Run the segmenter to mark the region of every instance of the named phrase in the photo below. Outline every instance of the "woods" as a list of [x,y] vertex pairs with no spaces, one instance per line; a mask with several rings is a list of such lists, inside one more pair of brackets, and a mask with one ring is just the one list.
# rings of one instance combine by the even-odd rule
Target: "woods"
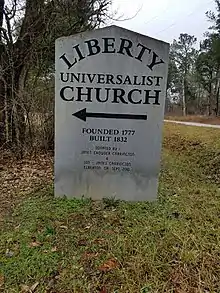
[[0,145],[3,147],[8,147],[14,150],[17,155],[22,156],[26,148],[34,148],[38,138],[40,139],[38,147],[50,147],[53,143],[53,111],[54,97],[53,88],[54,80],[53,76],[54,70],[54,47],[55,39],[61,36],[74,34],[89,29],[93,29],[99,26],[106,18],[111,0],[85,0],[81,1],[57,0],[46,1],[42,0],[37,1],[33,0],[20,1],[14,0],[10,1],[0,0]]
[[[60,0],[40,1],[28,0],[24,1],[12,0],[8,1],[0,0],[0,147],[12,150],[18,157],[31,150],[42,149],[53,149],[54,131],[54,44],[56,38],[73,34],[98,27],[108,18],[109,8],[112,0]],[[216,11],[207,11],[207,21],[210,21],[210,28],[208,32],[204,32],[204,40],[200,41],[199,47],[197,37],[190,35],[185,32],[180,34],[179,39],[173,41],[170,53],[169,75],[167,86],[167,103],[166,112],[183,115],[197,114],[220,116],[220,99],[219,95],[220,81],[220,1],[216,0]]]
[[188,114],[211,115],[220,116],[220,110],[219,85],[220,79],[220,0],[215,0],[216,6],[216,12],[209,11],[206,13],[207,19],[211,24],[209,31],[204,33],[204,40],[200,41],[199,48],[196,48],[197,38],[186,33],[180,35],[179,40],[174,40],[171,46],[168,85],[168,95],[167,100],[169,111],[173,111],[179,114],[187,115]]

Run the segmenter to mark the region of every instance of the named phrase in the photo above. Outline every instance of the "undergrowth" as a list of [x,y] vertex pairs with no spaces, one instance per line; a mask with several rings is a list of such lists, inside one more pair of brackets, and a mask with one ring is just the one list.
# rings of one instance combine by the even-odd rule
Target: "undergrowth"
[[219,162],[220,130],[186,127],[169,124],[165,126],[162,162],[158,200],[152,203],[144,202],[131,203],[118,201],[114,199],[106,199],[100,202],[94,202],[88,199],[69,200],[53,198],[53,188],[49,187],[30,196],[22,201],[14,210],[13,215],[7,217],[1,231],[0,246],[0,291],[7,293],[20,292],[39,292],[68,293],[73,292],[104,293],[108,292],[155,293],[169,292],[178,293],[219,293],[220,283],[220,216]]

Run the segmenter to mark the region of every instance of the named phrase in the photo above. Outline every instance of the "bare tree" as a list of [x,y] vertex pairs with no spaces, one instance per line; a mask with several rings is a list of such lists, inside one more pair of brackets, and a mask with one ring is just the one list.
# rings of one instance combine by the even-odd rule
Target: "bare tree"
[[182,99],[183,111],[183,115],[186,116],[187,112],[187,98],[188,80],[188,76],[193,67],[194,64],[196,59],[197,53],[195,48],[193,47],[197,40],[194,36],[189,35],[185,33],[186,34],[180,34],[180,36],[178,40],[174,40],[172,45],[171,48],[171,61],[174,62],[178,70],[179,77],[182,82]]
[[53,63],[54,55],[54,43],[56,38],[62,36],[77,33],[89,29],[93,29],[101,24],[106,17],[111,0],[28,0],[24,1],[12,0],[6,4],[5,0],[0,0],[0,143],[9,145],[21,149],[25,136],[25,119],[26,105],[23,94],[28,74],[40,61],[43,65],[42,68],[47,67]]

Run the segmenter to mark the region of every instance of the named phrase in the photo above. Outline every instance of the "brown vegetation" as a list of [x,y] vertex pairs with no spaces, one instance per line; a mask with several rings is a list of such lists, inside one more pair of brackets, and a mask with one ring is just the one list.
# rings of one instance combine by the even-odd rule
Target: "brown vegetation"
[[168,120],[179,121],[194,122],[207,124],[220,125],[220,117],[212,116],[193,115],[182,116],[168,115],[170,116],[165,116],[165,119]]
[[130,203],[106,199],[100,202],[83,199],[77,200],[54,199],[52,185],[52,158],[45,156],[34,157],[21,161],[14,161],[10,158],[2,158],[1,163],[0,178],[5,177],[0,183],[0,200],[9,213],[0,224],[1,235],[0,240],[0,290],[5,293],[30,291],[34,288],[34,293],[47,292],[84,292],[105,293],[116,292],[141,293],[146,292],[153,293],[170,292],[183,293],[218,292],[220,285],[219,215],[220,205],[219,197],[220,159],[220,131],[216,129],[189,127],[169,123],[165,125],[164,133],[163,154],[158,201],[154,203]]

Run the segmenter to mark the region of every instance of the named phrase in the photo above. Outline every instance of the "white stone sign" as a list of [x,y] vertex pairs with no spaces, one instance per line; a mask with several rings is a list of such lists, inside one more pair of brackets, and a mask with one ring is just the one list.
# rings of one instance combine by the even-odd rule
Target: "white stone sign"
[[161,142],[167,77],[169,45],[161,41],[115,26],[105,28],[83,33],[68,37],[59,38],[56,42],[56,102],[55,125],[55,196],[78,197],[90,197],[94,199],[100,199],[104,197],[114,197],[121,200],[138,201],[152,200],[156,199],[160,164]]

